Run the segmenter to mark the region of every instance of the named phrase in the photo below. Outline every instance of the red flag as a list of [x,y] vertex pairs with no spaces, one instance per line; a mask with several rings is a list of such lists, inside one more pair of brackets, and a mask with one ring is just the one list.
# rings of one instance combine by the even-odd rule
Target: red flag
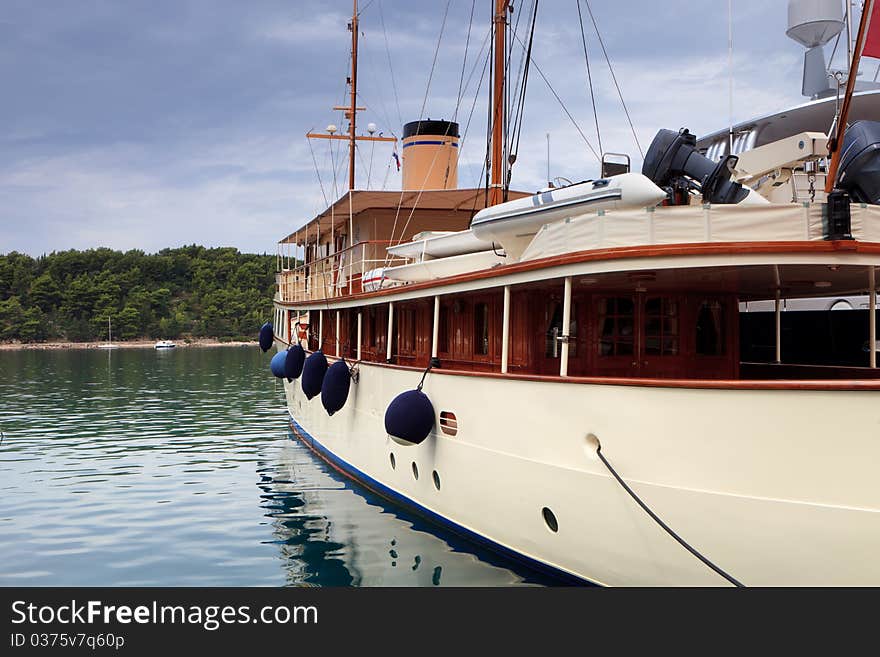
[[880,58],[880,2],[875,0],[873,6],[864,46],[862,54],[869,57]]

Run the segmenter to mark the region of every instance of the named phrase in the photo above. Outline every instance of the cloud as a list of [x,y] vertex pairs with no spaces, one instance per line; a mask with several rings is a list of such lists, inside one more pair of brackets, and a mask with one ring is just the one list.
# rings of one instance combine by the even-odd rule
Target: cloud
[[[344,128],[345,119],[328,108],[344,100],[349,53],[347,4],[320,0],[254,0],[163,0],[121,3],[98,0],[84,4],[12,3],[0,23],[0,76],[5,82],[0,112],[0,253],[15,249],[31,253],[102,245],[150,250],[193,242],[263,251],[323,209],[324,200],[304,133],[332,122]],[[693,0],[633,1],[625,3],[591,2],[643,149],[659,128],[689,127],[699,134],[722,128],[728,123],[726,11],[695,10]],[[478,102],[460,154],[460,184],[479,185],[485,152],[487,81],[477,90],[482,61],[465,96],[456,108],[471,3],[452,2],[436,67],[430,72],[446,3],[406,0],[362,2],[359,101],[368,107],[359,123],[375,122],[383,132],[400,134],[402,122],[418,119],[424,102],[426,117],[458,119],[464,131],[474,98]],[[734,118],[738,120],[798,103],[801,49],[784,37],[785,3],[736,0]],[[546,132],[551,134],[551,174],[577,180],[597,175],[597,162],[538,74],[532,71],[513,186],[530,190],[546,184]],[[575,6],[540,5],[534,56],[590,141],[596,143]],[[590,22],[585,16],[604,150],[629,152],[639,167],[639,157]],[[379,144],[374,151],[372,179],[378,188],[388,172],[389,189],[399,184],[399,173],[388,169],[391,148]],[[477,6],[470,41],[469,70],[491,19],[487,7]],[[325,193],[333,194],[328,143],[313,143]],[[365,184],[371,151],[362,148],[358,156],[359,186]],[[333,152],[344,177],[344,148]],[[516,3],[518,11],[528,10],[531,1]]]

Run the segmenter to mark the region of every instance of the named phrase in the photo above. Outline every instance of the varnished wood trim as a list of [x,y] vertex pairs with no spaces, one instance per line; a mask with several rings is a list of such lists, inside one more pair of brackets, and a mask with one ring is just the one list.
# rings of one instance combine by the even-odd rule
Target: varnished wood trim
[[309,307],[319,303],[368,299],[462,283],[559,266],[602,260],[703,255],[748,255],[761,254],[854,252],[880,256],[880,243],[851,240],[835,241],[791,241],[698,243],[630,246],[588,250],[570,253],[476,271],[423,282],[342,296],[330,299],[318,299],[295,302],[275,302],[284,307]]
[[[622,377],[597,377],[559,376],[471,371],[435,368],[431,370],[431,376],[443,375],[537,382],[638,387],[690,389],[749,390],[803,390],[826,391],[880,391],[880,380],[874,379],[828,380],[736,380],[692,379],[669,379]],[[367,366],[397,370],[408,371],[419,374],[424,373],[424,368],[367,361],[360,361],[360,366]],[[328,363],[340,359],[333,356],[327,355]],[[346,361],[353,361],[348,357]]]

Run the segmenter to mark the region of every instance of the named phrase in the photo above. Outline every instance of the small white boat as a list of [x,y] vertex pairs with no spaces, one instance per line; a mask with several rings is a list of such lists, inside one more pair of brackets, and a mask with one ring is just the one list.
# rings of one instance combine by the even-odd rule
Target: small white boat
[[175,348],[176,344],[172,341],[168,340],[161,340],[156,342],[154,346],[155,349],[168,349]]
[[474,236],[485,241],[501,244],[509,255],[517,259],[543,225],[590,212],[654,206],[666,197],[666,193],[644,175],[636,173],[626,173],[597,180],[587,181],[561,188],[548,189],[531,196],[503,203],[483,209],[475,215],[471,226]]

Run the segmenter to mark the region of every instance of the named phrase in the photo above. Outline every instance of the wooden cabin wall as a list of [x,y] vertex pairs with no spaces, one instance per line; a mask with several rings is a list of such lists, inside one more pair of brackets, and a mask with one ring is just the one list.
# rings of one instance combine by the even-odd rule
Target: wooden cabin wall
[[[634,293],[574,290],[572,296],[568,375],[573,376],[722,379],[735,379],[739,373],[739,330],[737,298],[727,294],[690,294],[658,291]],[[438,355],[442,368],[470,371],[500,372],[503,322],[503,293],[501,289],[441,297],[438,333]],[[558,376],[560,370],[563,299],[561,286],[512,290],[508,370],[512,373]],[[395,303],[391,363],[422,368],[429,364],[432,350],[433,297]],[[386,362],[388,306],[383,304],[362,308],[362,359],[374,362]],[[324,344],[327,354],[356,358],[357,309],[348,309],[340,314],[340,352],[336,352],[335,311],[324,311]]]

